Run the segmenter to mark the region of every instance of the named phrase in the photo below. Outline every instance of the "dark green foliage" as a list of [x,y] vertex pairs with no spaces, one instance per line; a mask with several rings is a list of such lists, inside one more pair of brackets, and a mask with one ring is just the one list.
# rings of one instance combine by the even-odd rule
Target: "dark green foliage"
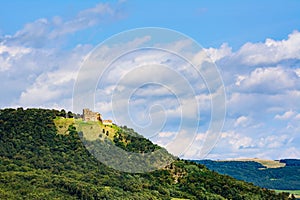
[[226,174],[240,180],[245,180],[243,181],[251,182],[261,187],[273,189],[288,190],[300,190],[300,160],[292,159],[287,159],[279,161],[287,164],[286,166],[281,168],[266,168],[259,163],[251,161],[234,161],[220,162],[208,160],[194,161],[200,163],[206,165],[209,169],[214,170],[222,174]]
[[[287,199],[287,194],[276,195],[273,191],[266,190],[245,182],[236,180],[228,176],[220,175],[207,169],[202,165],[178,159],[168,167],[164,169],[142,174],[133,174],[120,172],[107,167],[95,159],[84,147],[74,126],[69,126],[69,134],[57,134],[53,119],[58,116],[66,115],[65,111],[34,109],[25,110],[21,109],[8,109],[0,110],[0,199],[171,199],[172,197],[190,199]],[[143,152],[151,151],[161,148],[140,137],[136,138],[131,134],[125,134],[131,129],[125,128],[114,138],[114,142],[125,150]]]
[[280,160],[281,163],[285,163],[287,167],[288,166],[296,166],[300,167],[300,160],[298,159],[284,159]]
[[75,115],[70,111],[68,111],[67,116],[69,118],[74,118]]
[[139,153],[146,153],[153,152],[162,148],[154,144],[149,140],[143,137],[137,133],[132,129],[128,128],[125,126],[118,130],[114,136],[114,140],[113,140],[116,145],[127,151]]

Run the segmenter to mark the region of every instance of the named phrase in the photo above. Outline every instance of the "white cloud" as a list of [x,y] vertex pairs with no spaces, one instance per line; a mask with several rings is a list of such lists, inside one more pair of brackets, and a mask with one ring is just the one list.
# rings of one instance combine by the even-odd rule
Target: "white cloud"
[[[274,116],[279,113],[288,110],[293,110],[298,111],[300,107],[298,103],[300,95],[299,86],[299,76],[295,69],[295,65],[291,66],[289,62],[279,63],[275,63],[257,66],[250,65],[246,67],[242,57],[237,58],[237,52],[232,52],[228,46],[224,46],[219,49],[210,49],[205,53],[210,53],[212,57],[227,75],[225,82],[228,98],[228,115],[232,120],[227,124],[225,133],[223,133],[217,148],[222,152],[219,156],[226,157],[246,157],[265,156],[269,158],[276,158],[277,154],[288,145],[290,141],[285,134],[292,134],[292,130],[288,130],[283,126],[274,120]],[[201,122],[206,123],[209,119],[207,113],[210,109],[211,100],[216,92],[209,93],[201,88],[199,93],[195,96],[200,106],[200,112],[205,111],[205,115],[201,117]],[[146,89],[140,91],[141,96],[148,94],[156,98],[152,102],[163,104],[171,105],[170,102],[159,99],[166,91],[152,88],[151,92]],[[165,59],[165,57],[153,53],[133,60],[139,63],[149,63],[149,60],[153,61],[163,61],[167,65],[173,62]],[[186,152],[185,156],[192,156],[202,155],[199,151],[200,145],[196,142],[192,146],[190,151]],[[159,115],[166,114],[173,117],[178,116],[180,109],[175,109],[171,109],[159,110]],[[207,58],[203,51],[197,53],[193,58],[198,61],[204,58]],[[144,73],[137,73],[137,78],[131,78],[136,81],[143,79]],[[195,138],[195,141],[203,141],[205,135],[198,134]],[[205,75],[211,75],[209,70],[202,69]],[[187,109],[186,112],[189,116],[189,113],[193,114],[195,110]],[[178,49],[183,49],[187,47],[182,42],[182,46],[178,45]],[[140,104],[146,103],[146,101],[135,101]],[[124,65],[132,63],[127,60]],[[231,116],[241,116],[236,119]],[[119,73],[126,74],[126,70]],[[182,91],[182,86],[177,89]],[[189,104],[188,98],[185,104]],[[153,76],[152,72],[147,74]],[[275,149],[280,147],[280,150]]]
[[263,137],[258,140],[257,145],[259,147],[263,149],[272,148],[278,148],[283,146],[291,142],[293,138],[287,135],[281,135],[279,136],[275,135],[271,135],[269,136]]
[[159,137],[169,137],[173,136],[177,134],[176,132],[172,132],[168,131],[169,132],[161,132],[159,133]]
[[268,39],[263,43],[247,43],[241,47],[239,51],[234,55],[235,59],[239,60],[243,64],[250,65],[254,65],[270,63],[275,63],[287,59],[300,59],[300,34],[298,31],[294,31],[294,32],[290,34],[286,40],[277,41],[272,39]]
[[296,75],[294,71],[293,70],[281,67],[269,67],[267,68],[257,68],[250,73],[250,75],[246,76],[238,76],[236,83],[236,84],[240,90],[241,89],[244,91],[250,92],[267,93],[278,93],[285,90],[291,90],[299,87],[300,83],[300,79]]
[[26,54],[30,52],[31,51],[30,48],[26,48],[21,46],[6,46],[0,43],[0,54],[7,53],[11,56],[14,57],[18,56],[20,54]]
[[275,119],[283,120],[287,120],[293,117],[293,115],[294,117],[296,113],[294,111],[290,110],[288,111],[287,111],[281,115],[277,114],[275,117]]
[[5,71],[12,67],[12,66],[15,62],[15,60],[19,60],[22,59],[23,56],[25,56],[31,52],[31,49],[20,46],[7,46],[1,43],[0,44],[0,72],[3,71]]
[[236,79],[235,85],[238,86],[240,86],[242,81],[244,81],[247,77],[242,75],[238,75]]
[[[79,45],[72,50],[73,51],[61,53],[60,51],[52,51],[53,54],[49,56],[49,52],[36,50],[38,57],[35,58],[36,63],[33,63],[34,68],[31,70],[24,71],[30,75],[30,74],[37,71],[36,69],[41,65],[40,69],[41,71],[37,74],[35,76],[31,84],[25,86],[24,90],[19,94],[19,99],[12,103],[14,104],[21,105],[25,107],[32,106],[38,107],[46,105],[52,105],[51,102],[54,102],[58,104],[63,104],[59,106],[62,107],[67,106],[65,107],[71,110],[73,106],[65,99],[71,99],[73,90],[73,85],[77,75],[76,73],[79,68],[82,61],[85,55],[91,48],[91,46]],[[41,64],[46,63],[46,66]],[[63,103],[68,102],[68,105]],[[19,67],[21,64],[19,62]]]
[[52,101],[56,101],[60,98],[64,96],[66,96],[70,97],[70,93],[72,90],[68,88],[72,88],[73,82],[75,78],[73,71],[67,71],[61,70],[59,71],[51,72],[42,74],[38,77],[33,85],[26,89],[26,91],[22,92],[20,98],[19,103],[22,105],[27,106],[42,105],[46,102]]
[[[299,50],[300,32],[295,32],[290,34],[288,39],[280,41],[268,40],[264,43],[247,43],[237,51],[220,58],[216,61],[221,70],[225,83],[227,95],[227,116],[224,133],[212,154],[214,158],[220,157],[224,158],[235,157],[262,157],[275,159],[295,141],[295,136],[300,131],[298,123],[300,106],[299,102],[300,94],[300,74],[298,65],[300,58]],[[276,120],[286,120],[280,123]],[[232,116],[241,116],[237,119]],[[250,120],[248,116],[252,116]],[[287,59],[294,59],[289,61]]]
[[286,110],[300,110],[300,105],[298,103],[300,96],[300,92],[296,91],[288,91],[281,94],[275,94],[253,93],[250,92],[246,93],[234,92],[227,95],[227,108],[229,112],[233,114],[244,115],[256,115],[252,118],[258,117],[258,118],[270,113],[274,113],[274,115],[278,113],[278,111],[282,112]]
[[235,127],[239,126],[243,126],[244,127],[249,121],[249,119],[245,116],[241,116],[237,118],[234,124]]
[[80,30],[85,29],[89,27],[94,26],[102,22],[102,23],[106,21],[107,20],[111,21],[113,18],[117,18],[120,17],[120,14],[116,8],[107,3],[100,3],[95,6],[95,7],[84,10],[79,12],[77,16],[73,19],[68,21],[64,21],[58,17],[54,18],[53,20],[53,24],[57,26],[55,29],[50,32],[49,37],[51,38],[55,38],[59,36],[76,32]]
[[171,43],[163,44],[157,44],[153,46],[156,47],[164,49],[171,49],[175,52],[181,52],[187,49],[191,46],[191,41],[186,39],[187,38],[181,39],[180,39],[177,41]]
[[298,68],[294,70],[296,71],[295,72],[298,76],[299,78],[300,76],[300,68]]
[[83,57],[92,49],[92,45],[83,45],[77,44],[77,46],[66,49],[63,43],[68,40],[62,36],[72,33],[76,33],[81,30],[94,26],[100,23],[105,23],[122,17],[122,12],[119,2],[115,5],[107,3],[101,3],[92,8],[79,12],[74,18],[66,20],[58,16],[54,17],[52,20],[43,18],[38,19],[33,22],[25,24],[23,28],[12,35],[3,36],[0,45],[0,78],[4,83],[0,90],[1,93],[6,94],[0,97],[1,107],[13,106],[36,107],[64,107],[72,110],[71,96],[72,97],[73,86],[77,71],[81,64]]
[[197,141],[204,141],[206,137],[206,134],[197,134],[196,138],[194,139]]
[[214,62],[215,62],[225,57],[233,55],[232,54],[232,48],[227,45],[229,44],[225,43],[223,44],[222,44],[220,48],[216,49],[217,48],[210,48],[206,49],[206,51],[208,55],[212,60]]
[[[56,16],[51,20],[43,18],[38,19],[33,22],[25,24],[24,28],[18,31],[12,36],[5,36],[5,43],[11,45],[23,45],[28,47],[41,48],[47,46],[53,47],[54,46],[60,45],[62,36],[69,34],[75,33],[81,30],[83,30],[101,23],[105,23],[113,21],[122,18],[124,14],[122,12],[120,3],[115,4],[105,3],[98,3],[95,7],[84,10],[79,12],[76,16],[69,20],[65,20],[58,16]],[[57,42],[48,42],[54,40]]]
[[233,131],[229,131],[227,132],[223,132],[221,135],[221,140],[226,143],[230,145],[233,150],[235,151],[239,149],[251,148],[254,147],[254,143],[253,139],[247,136],[242,135],[237,133]]

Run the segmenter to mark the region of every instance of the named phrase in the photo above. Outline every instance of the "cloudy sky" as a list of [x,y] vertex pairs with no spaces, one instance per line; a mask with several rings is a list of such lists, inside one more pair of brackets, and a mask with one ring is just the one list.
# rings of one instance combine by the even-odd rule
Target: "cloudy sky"
[[[186,47],[192,45],[183,38],[178,38],[171,41],[165,36],[154,44],[161,49],[172,48],[175,52],[186,55],[193,63],[203,50],[216,65],[224,87],[217,85],[214,92],[208,87],[205,79],[194,77],[197,73],[177,56],[151,50],[132,52],[115,61],[97,85],[95,95],[95,109],[108,118],[114,118],[111,108],[115,102],[119,112],[125,107],[130,109],[133,123],[127,122],[134,127],[138,123],[142,128],[157,119],[165,125],[152,140],[163,145],[173,140],[178,130],[177,126],[192,127],[190,123],[196,120],[197,128],[193,137],[194,142],[182,157],[187,158],[202,158],[201,147],[212,133],[208,130],[211,124],[213,99],[224,89],[226,112],[224,126],[218,137],[218,142],[206,158],[223,159],[245,157],[254,157],[274,159],[300,157],[300,11],[300,0],[250,1],[188,1],[154,1],[144,2],[136,0],[120,1],[81,1],[75,0],[57,1],[3,1],[0,10],[0,107],[37,107],[73,110],[73,88],[89,53],[96,48],[101,55],[106,54],[101,43],[116,34],[132,29],[147,27],[159,27],[174,30],[200,44],[204,48],[189,57]],[[153,39],[145,34],[121,42],[113,52],[140,47]],[[140,84],[130,98],[130,105],[122,107],[124,96],[119,96],[118,101],[111,102],[112,91],[121,91],[123,86],[134,87],[136,83]],[[149,76],[156,78],[147,80],[156,84],[143,84],[139,81]],[[198,104],[197,108],[201,114],[199,118],[193,107],[195,99]],[[145,62],[152,70],[136,68]],[[122,113],[114,113],[121,116],[117,121],[126,125]],[[175,141],[184,144],[184,134]],[[178,116],[187,119],[180,125]],[[145,136],[151,138],[151,133],[144,132]],[[158,68],[163,64],[172,68]],[[151,128],[162,127],[154,123]],[[127,82],[120,81],[125,75]],[[111,46],[107,45],[107,49],[111,52]],[[175,78],[178,74],[185,78]],[[111,61],[107,55],[104,60]],[[202,72],[208,77],[209,72]],[[184,88],[186,79],[189,83]],[[118,82],[118,87],[112,87]],[[190,92],[191,87],[194,93]]]

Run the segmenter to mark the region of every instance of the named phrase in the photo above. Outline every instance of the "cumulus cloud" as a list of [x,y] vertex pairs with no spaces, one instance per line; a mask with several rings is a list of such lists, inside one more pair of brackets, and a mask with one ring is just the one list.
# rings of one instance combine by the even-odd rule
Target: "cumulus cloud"
[[231,56],[232,54],[232,48],[226,43],[223,44],[219,47],[221,48],[210,48],[206,49],[206,51],[208,55],[212,60],[213,61],[215,62],[225,57]]
[[[232,126],[227,125],[227,130],[221,135],[219,148],[223,154],[218,157],[255,157],[264,156],[270,158],[276,158],[281,149],[286,148],[291,141],[286,135],[281,136],[283,132],[292,134],[291,129],[287,131],[282,126],[278,132],[274,131],[273,124],[277,124],[273,120],[275,115],[286,110],[299,110],[298,101],[300,96],[299,87],[299,78],[298,71],[288,63],[273,63],[269,65],[245,67],[243,61],[236,62],[234,66],[222,66],[223,60],[230,61],[237,61],[236,56],[240,50],[233,53],[229,47],[225,45],[219,49],[209,49],[208,52],[222,69],[228,69],[227,73],[231,75],[231,80],[225,80],[225,85],[227,89],[228,101],[228,110],[229,116],[241,116],[237,118],[233,118]],[[165,59],[166,56],[154,52],[140,57],[136,59],[122,60],[125,66],[133,62],[138,63],[143,63],[170,64],[175,61]],[[210,110],[210,104],[214,94],[209,94],[204,90],[199,88],[200,93],[195,96],[200,106],[200,110],[205,112],[201,114],[201,119],[204,119],[203,123],[207,122],[210,118],[205,116],[205,113]],[[169,105],[176,105],[168,100],[161,100],[161,96],[169,92],[160,88],[143,88],[139,91],[140,96],[148,94],[155,98],[151,102],[155,103]],[[195,158],[201,154],[200,150],[201,142],[205,140],[206,134],[198,134],[195,138],[195,142],[191,147],[184,155],[187,158]],[[178,116],[181,110],[171,109],[164,109],[151,116],[160,116],[167,113],[170,116]],[[161,144],[167,144],[172,131],[164,131],[160,137]],[[113,74],[117,77],[128,72],[120,67],[119,73],[115,67]],[[183,42],[176,47],[182,50],[186,48],[187,44]],[[137,73],[137,78],[132,78],[133,81],[137,81],[143,77],[141,73]],[[198,59],[203,58],[202,51],[193,58]],[[194,115],[192,107],[185,113]],[[135,103],[145,105],[145,101],[135,101]],[[189,99],[182,101],[189,105]],[[178,87],[178,91],[183,91],[182,87]],[[151,74],[155,77],[155,73],[147,73],[147,75]],[[261,154],[262,151],[268,151],[264,154]],[[209,70],[205,73],[209,76]],[[134,82],[130,82],[129,86]],[[232,62],[227,63],[232,64]]]
[[258,142],[257,141],[257,146],[261,148],[267,148],[265,149],[272,148],[278,148],[288,144],[294,139],[287,135],[279,135],[281,136],[274,135],[270,135],[265,137],[260,138]]
[[234,151],[238,150],[239,149],[243,149],[252,148],[254,147],[254,143],[253,139],[247,136],[245,136],[241,134],[239,134],[233,131],[229,131],[227,132],[223,132],[221,135],[221,139],[224,143],[224,141],[229,144]]
[[252,71],[249,75],[245,76],[238,76],[237,81],[236,79],[236,84],[238,88],[246,92],[269,93],[277,93],[288,90],[293,90],[298,88],[300,84],[300,78],[295,74],[294,70],[282,67],[268,67],[266,68],[257,68]]
[[2,72],[10,69],[15,62],[17,60],[23,59],[21,58],[24,56],[25,56],[31,52],[31,49],[20,46],[7,46],[3,44],[0,43],[0,72]]
[[74,81],[77,75],[77,71],[81,64],[83,59],[94,46],[77,44],[73,47],[65,48],[61,40],[68,41],[63,36],[73,33],[76,34],[81,30],[103,23],[106,21],[112,21],[118,19],[123,15],[119,4],[100,3],[94,7],[81,11],[73,18],[66,20],[58,16],[52,19],[40,18],[33,22],[25,24],[23,28],[12,35],[6,35],[1,38],[0,45],[0,77],[3,82],[3,87],[0,88],[1,93],[5,94],[0,97],[0,107],[14,106],[35,107],[63,107],[72,110],[72,100],[71,102]]
[[[300,96],[300,68],[299,64],[300,56],[299,52],[300,34],[297,30],[289,35],[287,39],[279,40],[267,39],[262,43],[247,43],[234,53],[227,43],[218,48],[209,48],[205,50],[216,63],[221,70],[225,85],[227,94],[227,111],[228,113],[224,132],[211,157],[215,158],[220,157],[224,158],[229,157],[262,157],[275,159],[296,140],[296,136],[300,129],[298,123],[300,106],[299,102]],[[210,97],[205,94],[200,94],[197,99],[205,107],[209,107]],[[200,52],[194,57],[202,59],[205,57],[204,52]],[[199,140],[203,139],[201,135]]]
[[56,71],[42,74],[38,77],[33,85],[26,89],[26,91],[22,92],[20,98],[19,103],[27,107],[27,106],[42,105],[47,102],[52,101],[56,101],[65,96],[71,97],[69,96],[71,96],[70,92],[72,91],[68,88],[72,88],[73,82],[75,78],[74,74],[70,71],[66,71],[60,70],[61,71]]
[[300,33],[297,31],[292,32],[294,33],[289,34],[288,39],[279,41],[267,38],[264,43],[247,43],[244,45],[233,55],[235,57],[232,59],[240,60],[240,64],[251,65],[277,63],[277,62],[288,59],[300,59]]

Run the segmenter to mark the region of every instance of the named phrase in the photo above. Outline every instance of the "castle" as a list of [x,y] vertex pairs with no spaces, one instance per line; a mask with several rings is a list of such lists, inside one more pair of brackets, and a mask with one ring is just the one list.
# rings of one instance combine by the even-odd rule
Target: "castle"
[[100,113],[96,112],[94,112],[88,109],[88,108],[84,108],[86,109],[83,109],[83,120],[86,121],[101,121],[102,123],[102,117]]
[[83,109],[83,120],[86,121],[99,121],[103,123],[103,125],[112,125],[112,120],[103,120],[101,114],[97,112],[94,112],[87,108]]

